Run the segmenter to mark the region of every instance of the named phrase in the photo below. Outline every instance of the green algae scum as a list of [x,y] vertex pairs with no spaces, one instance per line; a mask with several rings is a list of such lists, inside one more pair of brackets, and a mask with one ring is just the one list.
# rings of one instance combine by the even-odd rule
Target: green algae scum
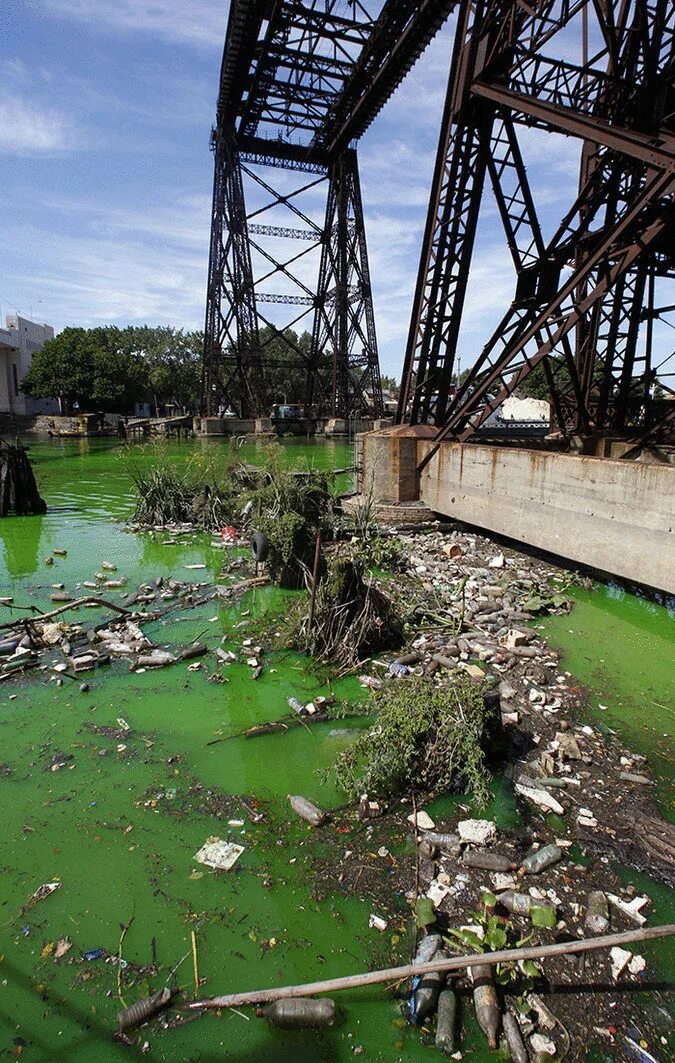
[[[166,985],[179,985],[183,1001],[196,995],[191,934],[196,938],[200,996],[334,977],[410,959],[410,920],[406,900],[399,897],[400,920],[382,932],[369,928],[370,902],[336,893],[315,901],[313,863],[328,849],[349,849],[349,837],[330,824],[315,833],[288,807],[287,794],[302,794],[329,810],[344,801],[325,774],[344,740],[344,727],[330,722],[250,740],[240,738],[208,744],[284,714],[288,695],[305,701],[330,690],[342,701],[357,700],[361,692],[354,676],[331,685],[306,659],[282,651],[266,655],[267,670],[257,683],[244,663],[229,666],[226,683],[209,683],[206,672],[179,664],[169,669],[130,674],[120,661],[94,675],[86,692],[67,679],[60,688],[43,673],[3,684],[0,715],[2,811],[0,984],[1,1054],[33,1061],[182,1060],[312,1061],[426,1059],[430,1053],[417,1032],[403,1029],[399,1005],[382,987],[343,995],[335,1027],[322,1033],[276,1031],[250,1010],[139,1031],[131,1048],[112,1039],[118,1011]],[[46,610],[57,582],[73,594],[107,559],[133,586],[162,577],[214,580],[223,562],[224,550],[212,548],[209,535],[193,535],[167,545],[168,535],[134,534],[124,530],[134,503],[123,448],[110,442],[75,441],[31,442],[30,454],[48,511],[46,515],[0,521],[3,550],[0,594]],[[591,688],[589,712],[654,761],[658,775],[668,775],[666,735],[672,727],[673,675],[656,664],[656,654],[666,661],[672,622],[664,607],[601,590],[579,594],[573,614],[546,621],[546,634],[566,655],[564,665]],[[293,592],[259,587],[234,605],[217,600],[145,625],[156,644],[184,646],[198,637],[213,651],[222,643],[237,651],[260,615],[282,615]],[[284,449],[289,464],[306,460],[321,468],[349,467],[353,455],[346,443],[292,443]],[[229,873],[216,873],[195,861],[195,855],[211,835],[241,845],[244,851]],[[217,464],[225,443],[169,445],[170,459],[183,463],[199,447]],[[516,818],[509,785],[498,778],[492,813],[505,822]],[[470,1022],[464,1045],[475,1059],[491,1058]],[[666,905],[666,891],[634,872],[629,878]],[[30,904],[31,896],[44,883],[60,884],[49,896]],[[589,651],[589,638],[603,624],[602,652]],[[254,444],[245,444],[240,455],[250,462],[261,458]],[[68,552],[47,568],[45,558],[60,548]]]

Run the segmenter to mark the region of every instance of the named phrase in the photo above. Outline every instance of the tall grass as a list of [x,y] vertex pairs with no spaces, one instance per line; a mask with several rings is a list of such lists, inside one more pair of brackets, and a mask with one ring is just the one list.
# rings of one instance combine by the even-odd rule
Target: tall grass
[[172,463],[166,450],[161,444],[152,444],[140,451],[136,448],[127,461],[127,468],[136,492],[136,503],[133,519],[135,523],[147,526],[162,526],[179,523],[189,523],[205,530],[213,530],[235,520],[241,512],[241,490],[236,471],[237,463],[234,457],[216,471],[214,464],[202,455],[195,455],[182,467]]

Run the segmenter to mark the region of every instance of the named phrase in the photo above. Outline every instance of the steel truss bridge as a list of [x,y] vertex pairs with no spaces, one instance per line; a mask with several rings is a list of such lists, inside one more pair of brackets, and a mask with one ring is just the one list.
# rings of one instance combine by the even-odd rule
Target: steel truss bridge
[[[213,141],[215,173],[205,345],[204,412],[210,412],[221,393],[236,392],[244,412],[261,412],[267,400],[266,373],[288,366],[289,348],[275,343],[283,329],[260,308],[275,302],[293,306],[292,328],[311,314],[311,342],[290,352],[304,370],[305,400],[338,417],[368,408],[381,413],[381,390],[356,148],[355,144],[450,14],[457,19],[448,86],[412,311],[397,422],[436,424],[439,439],[468,440],[531,373],[538,372],[551,396],[555,418],[563,436],[613,434],[643,442],[658,438],[673,420],[675,403],[655,396],[656,377],[668,381],[655,353],[654,331],[675,309],[675,297],[663,301],[664,284],[675,278],[675,5],[672,0],[454,0],[413,3],[383,0],[376,15],[357,2],[322,0],[232,0]],[[513,295],[482,351],[465,348],[462,335],[477,232],[494,205],[515,275]],[[578,186],[555,226],[538,211],[522,151],[524,127],[572,138],[581,146]],[[315,197],[325,187],[325,212],[321,223],[300,205],[302,197]],[[266,194],[266,202],[247,213],[243,177]],[[304,267],[311,251],[319,257],[315,278]],[[270,251],[263,240],[294,248],[285,255]],[[296,292],[266,289],[282,277]],[[271,219],[280,206],[290,215],[284,226]],[[262,180],[260,168],[270,168],[279,180]],[[457,380],[458,355],[470,371]]]

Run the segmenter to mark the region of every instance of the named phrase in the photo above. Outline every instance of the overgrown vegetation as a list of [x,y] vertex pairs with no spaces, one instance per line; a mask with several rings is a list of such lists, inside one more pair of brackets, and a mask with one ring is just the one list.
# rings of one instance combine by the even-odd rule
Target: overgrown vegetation
[[330,537],[333,527],[333,474],[310,469],[295,473],[284,467],[282,447],[272,444],[267,447],[264,468],[248,470],[250,482],[243,501],[251,501],[249,521],[254,528],[264,534],[269,541],[268,567],[271,578],[285,587],[302,587],[306,571],[312,567],[317,531],[321,531],[324,540]]
[[471,795],[478,806],[483,807],[489,798],[488,752],[501,724],[497,699],[485,698],[483,686],[463,677],[454,686],[438,688],[425,679],[398,680],[374,694],[372,703],[377,714],[376,723],[356,739],[337,759],[335,770],[338,784],[352,799],[365,792],[374,797],[390,798],[413,791],[431,795],[463,790]]
[[134,452],[134,456],[128,462],[128,467],[136,492],[136,505],[133,517],[134,522],[149,527],[188,522],[203,530],[212,530],[233,521],[241,512],[241,491],[233,458],[224,471],[215,469],[212,464],[200,457],[193,457],[182,469],[171,463],[162,445],[152,446],[151,461],[147,463],[147,450]]
[[361,499],[351,512],[348,519],[343,522],[342,529],[343,533],[353,533],[352,550],[355,558],[361,562],[366,569],[375,568],[393,572],[403,572],[407,566],[407,559],[398,539],[392,535],[383,534],[375,518],[374,498],[372,487]]
[[363,564],[351,556],[338,556],[329,557],[326,572],[318,586],[313,617],[310,628],[310,602],[305,602],[290,621],[290,646],[305,650],[319,662],[336,666],[338,674],[352,670],[363,658],[382,650],[398,648],[403,642],[403,622],[396,604],[376,586],[371,578],[364,578]]
[[394,536],[382,535],[377,535],[364,540],[355,539],[352,547],[355,558],[359,560],[366,569],[378,569],[390,572],[402,572],[406,570],[408,563],[407,558],[399,542]]
[[200,456],[194,457],[182,468],[172,464],[163,444],[130,452],[128,468],[136,490],[135,523],[150,527],[185,522],[211,532],[226,524],[261,532],[269,541],[267,564],[271,578],[287,588],[303,586],[305,572],[312,564],[317,530],[325,539],[331,538],[333,527],[333,473],[310,470],[292,472],[284,467],[282,448],[276,443],[265,448],[264,462],[261,466],[242,465],[233,450],[218,466]]
[[[481,910],[470,912],[472,926],[483,928],[483,937],[469,926],[450,929],[444,939],[446,947],[464,954],[468,948],[480,954],[498,951],[509,948],[519,948],[530,943],[533,937],[533,932],[522,934],[516,927],[511,916],[497,913],[498,899],[492,892],[484,891],[481,895]],[[541,976],[541,970],[531,959],[517,962],[508,962],[495,965],[494,972],[497,983],[507,992],[514,994],[516,1007],[524,1015],[532,1008],[527,998]],[[554,928],[556,923],[555,910],[550,904],[533,905],[530,915],[532,926]]]
[[548,592],[542,587],[531,591],[524,604],[527,611],[535,614],[559,612],[563,613],[571,611],[572,603],[570,592],[576,581],[572,575],[556,580],[554,586],[549,585]]

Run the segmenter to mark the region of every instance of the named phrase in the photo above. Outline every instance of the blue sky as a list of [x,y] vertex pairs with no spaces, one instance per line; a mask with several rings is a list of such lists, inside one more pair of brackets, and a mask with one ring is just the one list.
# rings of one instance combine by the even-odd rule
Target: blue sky
[[[0,15],[0,218],[3,243],[0,273],[0,309],[3,315],[15,310],[57,326],[141,323],[203,327],[212,167],[208,144],[229,3],[222,0],[3,0]],[[383,371],[400,375],[450,56],[453,22],[441,32],[362,140],[358,149]],[[462,342],[462,365],[468,364],[511,294],[513,278],[497,213],[489,195],[477,244]],[[522,132],[537,204],[552,225],[573,195],[579,150],[573,140]]]

